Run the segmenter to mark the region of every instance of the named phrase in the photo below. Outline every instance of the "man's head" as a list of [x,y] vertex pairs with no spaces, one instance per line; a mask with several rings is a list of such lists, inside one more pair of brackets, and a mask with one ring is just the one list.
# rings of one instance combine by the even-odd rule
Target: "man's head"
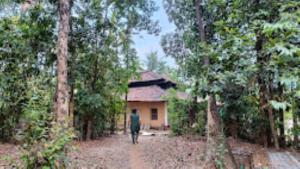
[[132,114],[137,114],[137,109],[132,109]]

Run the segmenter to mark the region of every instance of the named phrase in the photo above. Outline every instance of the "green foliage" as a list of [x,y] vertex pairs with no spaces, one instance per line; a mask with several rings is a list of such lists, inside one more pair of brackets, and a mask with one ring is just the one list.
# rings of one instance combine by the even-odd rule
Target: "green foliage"
[[[161,43],[166,54],[174,58],[190,82],[201,82],[198,88],[194,90],[198,96],[204,96],[210,93],[216,94],[218,99],[223,105],[219,112],[225,124],[224,126],[227,132],[232,122],[236,122],[238,129],[238,136],[251,140],[255,140],[255,136],[262,127],[266,128],[270,126],[270,122],[264,118],[261,111],[271,105],[274,110],[275,118],[279,118],[277,114],[279,110],[290,108],[298,98],[299,92],[299,43],[299,2],[295,0],[281,1],[270,0],[266,1],[243,0],[229,1],[211,0],[213,1],[202,1],[201,8],[203,12],[203,18],[205,22],[205,42],[200,42],[195,6],[194,1],[165,0],[165,8],[171,21],[176,25],[177,29],[173,33],[169,33],[163,36]],[[210,59],[210,66],[203,66],[206,56]],[[259,98],[266,99],[266,103],[259,104]],[[265,92],[259,87],[266,86]],[[261,39],[261,48],[259,43]],[[211,85],[207,85],[209,81]]]
[[224,169],[225,167],[224,154],[225,156],[226,151],[229,151],[226,148],[225,144],[226,144],[225,136],[224,134],[219,138],[220,140],[220,144],[218,146],[216,156],[217,158],[215,159],[215,163],[218,169]]
[[23,154],[21,158],[23,161],[23,167],[28,168],[56,168],[54,169],[66,168],[68,161],[66,157],[66,153],[70,147],[68,145],[74,137],[74,132],[71,128],[66,125],[68,124],[62,125],[52,123],[51,128],[47,127],[44,127],[43,130],[47,131],[47,134],[41,135],[42,139],[32,141],[31,144],[23,144]]
[[[124,111],[124,102],[122,98],[128,90],[128,82],[131,77],[135,75],[138,69],[136,51],[132,47],[132,31],[143,30],[156,34],[159,30],[157,23],[151,20],[151,16],[156,9],[155,3],[150,0],[144,0],[133,3],[128,1],[102,1],[96,0],[91,3],[81,0],[74,4],[73,8],[78,10],[72,16],[72,34],[71,53],[73,60],[69,60],[73,68],[69,70],[71,75],[70,80],[74,94],[74,108],[76,129],[80,132],[80,138],[85,139],[89,137],[95,138],[104,134],[107,129],[114,129],[116,124],[117,119]],[[92,136],[87,136],[88,130],[92,130]],[[91,128],[88,127],[88,123],[92,123]],[[85,9],[80,7],[85,5]]]
[[152,52],[147,55],[146,66],[146,70],[157,72],[162,74],[163,72],[164,74],[167,68],[166,63],[163,61],[159,61],[159,59],[157,55],[157,52]]
[[191,110],[191,106],[193,106],[193,104],[191,100],[183,100],[179,99],[176,95],[176,91],[174,90],[169,90],[167,100],[168,98],[168,116],[171,130],[174,135],[181,135],[189,133],[190,134],[196,134],[203,135],[205,134],[206,118],[205,109],[206,111],[206,102],[200,103],[196,105],[196,123],[191,127],[189,123],[189,111]]
[[[207,110],[207,103],[208,102],[204,101],[200,103],[197,103],[195,107],[196,113],[196,119],[195,123],[190,130],[193,133],[203,136],[205,136],[206,132],[207,116],[206,112]],[[189,103],[193,105],[195,103]]]
[[[74,137],[74,132],[71,127],[53,122],[53,102],[56,83],[54,79],[56,70],[57,36],[58,19],[57,14],[57,0],[43,0],[28,4],[30,7],[24,11],[20,11],[23,1],[0,1],[0,8],[6,10],[0,10],[0,123],[0,140],[9,141],[14,138],[22,144],[23,150],[22,159],[24,163],[23,168],[66,168],[66,153],[68,149],[68,145]],[[128,80],[135,74],[138,69],[135,49],[132,48],[132,33],[143,30],[156,35],[159,31],[158,23],[150,18],[157,8],[153,0],[142,0],[134,2],[128,1],[92,0],[94,1],[76,0],[71,3],[71,13],[69,41],[68,74],[72,98],[70,106],[75,111],[75,126],[82,137],[86,137],[87,125],[90,120],[93,124],[91,129],[93,138],[97,137],[109,128],[115,127],[117,118],[124,111],[124,102],[122,98],[127,91]]]
[[168,101],[168,109],[169,121],[171,130],[174,135],[181,135],[186,133],[189,128],[189,124],[188,111],[190,108],[190,103],[186,101],[177,99],[176,96],[176,91],[174,90],[169,92]]
[[18,128],[19,122],[25,107],[29,98],[25,97],[28,88],[27,81],[33,79],[33,76],[38,76],[43,69],[44,71],[43,77],[46,77],[45,82],[46,83],[48,77],[50,77],[50,59],[53,54],[52,50],[54,45],[52,38],[54,38],[52,30],[55,26],[51,14],[46,14],[47,7],[36,6],[38,7],[33,8],[27,13],[23,15],[16,14],[15,16],[9,16],[1,18],[0,23],[0,82],[0,139],[7,141],[11,141],[13,137],[14,131],[13,129]]
[[47,136],[48,130],[49,125],[52,120],[52,115],[50,114],[51,110],[52,100],[52,92],[48,90],[48,86],[46,78],[42,76],[38,76],[27,81],[27,85],[30,89],[26,91],[26,99],[27,101],[24,106],[23,111],[20,118],[20,124],[23,126],[19,130],[16,136],[20,141],[26,144],[33,144],[34,141],[38,141]]
[[280,102],[273,100],[271,100],[270,103],[275,110],[280,110],[281,108],[284,112],[287,108],[288,107],[292,106],[288,103],[286,102]]
[[48,83],[50,79],[48,79],[44,76],[40,75],[42,76],[32,77],[26,82],[28,87],[25,96],[26,103],[21,114],[20,121],[20,126],[17,131],[16,138],[22,145],[22,149],[23,153],[21,158],[24,162],[21,167],[28,168],[62,168],[66,163],[65,158],[65,154],[66,146],[74,137],[72,128],[65,126],[61,126],[52,122],[53,116],[50,112],[52,108],[52,93],[48,88]]

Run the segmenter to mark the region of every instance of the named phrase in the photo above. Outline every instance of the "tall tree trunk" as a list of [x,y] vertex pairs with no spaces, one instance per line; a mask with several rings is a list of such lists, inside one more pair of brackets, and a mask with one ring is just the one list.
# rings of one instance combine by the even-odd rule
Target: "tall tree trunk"
[[[123,133],[126,134],[127,134],[127,115],[128,99],[128,91],[126,91],[125,98],[125,104],[123,118],[124,116],[124,122],[123,126],[124,124]],[[129,46],[127,46],[126,49],[126,68],[127,72],[129,68],[129,55],[128,51]],[[130,23],[126,30],[126,33],[125,33],[127,36],[129,38],[131,34],[131,25]],[[128,84],[127,85],[128,87]]]
[[192,104],[189,111],[189,123],[191,127],[196,121],[197,107],[197,97],[198,99],[197,95],[199,86],[199,82],[197,80],[195,83],[195,91],[194,89],[195,96],[194,96]]
[[[70,91],[69,108],[69,112],[70,126],[76,127],[75,126],[75,118],[74,114],[75,106],[74,92],[75,88],[75,76],[76,64],[76,60],[77,56],[76,49],[74,42],[74,37],[72,25],[72,19],[70,19],[70,39],[70,51],[72,55],[71,56],[71,61],[70,74],[69,78],[71,83],[70,86]],[[73,0],[71,0],[70,5],[70,14],[73,4]]]
[[93,129],[92,124],[92,120],[90,117],[87,119],[87,123],[86,136],[86,140],[88,141],[92,139],[92,131]]
[[[271,132],[274,143],[276,149],[279,149],[279,145],[278,136],[277,130],[275,125],[275,121],[274,114],[272,106],[268,104],[268,115],[269,119],[270,127]],[[269,84],[269,100],[273,99],[273,93],[272,86],[273,85]],[[271,83],[271,80],[270,81]]]
[[[223,138],[223,136],[222,129],[220,125],[221,121],[218,113],[215,96],[214,94],[209,94],[208,96],[207,123],[207,139],[206,158],[206,162],[208,163],[212,163],[216,159],[219,149],[218,149],[222,143],[224,146],[224,153],[222,158],[224,158],[224,164],[225,168],[231,169],[235,169],[238,167],[237,166],[234,159],[228,144],[227,144],[225,135]],[[201,7],[202,0],[195,0],[196,18],[198,27],[198,31],[199,35],[201,41],[204,42],[206,41],[205,36],[205,30],[203,20],[203,13]],[[208,56],[207,56],[204,61],[205,66],[209,66],[210,64],[210,60]]]
[[69,123],[71,124],[69,125],[75,127],[75,118],[74,114],[75,106],[74,91],[75,90],[74,87],[75,87],[74,84],[71,84],[70,91],[71,89],[70,93],[69,108],[69,114],[68,114],[70,121]]
[[58,44],[57,65],[57,97],[55,105],[56,115],[56,120],[60,123],[65,123],[69,111],[68,102],[68,89],[67,68],[68,46],[69,21],[70,14],[69,5],[69,0],[59,0],[59,25]]
[[[276,150],[277,149],[281,148],[279,147],[278,134],[277,129],[275,125],[275,121],[274,114],[272,106],[268,104],[268,112],[270,127],[272,136]],[[273,98],[273,88],[271,82],[272,84],[272,79],[270,79],[269,90],[269,100],[272,100]]]
[[281,147],[285,147],[286,146],[285,135],[284,120],[284,112],[281,108],[278,112],[279,118],[279,134],[280,132],[279,139],[279,143]]
[[277,149],[281,148],[279,146],[278,137],[277,130],[275,126],[275,122],[274,117],[273,110],[271,106],[269,106],[268,111],[269,118],[271,130],[274,143],[276,149]]
[[[93,119],[94,115],[93,114],[89,114],[91,115],[88,115],[86,122],[87,128],[86,136],[86,140],[90,140],[93,139],[93,134],[94,130],[93,123],[94,120]],[[95,92],[96,87],[96,83],[98,75],[98,62],[99,56],[96,56],[96,58],[95,62],[93,66],[94,67],[93,72],[92,80],[90,84],[91,84],[91,91],[94,92]]]
[[110,134],[114,134],[115,133],[116,125],[116,114],[115,111],[111,120],[110,127]]
[[[298,107],[294,108],[297,110],[293,110],[293,128],[294,130],[298,129],[298,118],[297,113]],[[299,133],[295,132],[294,133],[293,144],[295,148],[298,148],[299,141],[298,136],[299,138]]]
[[123,133],[126,134],[127,134],[127,109],[128,105],[127,107],[128,103],[128,92],[126,92],[125,97],[125,101],[124,116],[124,124]]
[[[284,121],[284,111],[285,110],[281,109],[278,111],[279,119],[279,128],[280,132],[279,143],[281,147],[285,147],[286,145],[285,136]],[[282,98],[283,96],[282,97],[283,93],[283,84],[282,86],[279,82],[278,88],[279,94],[278,92],[279,98]]]
[[268,146],[267,129],[265,124],[267,121],[267,100],[266,96],[267,92],[267,88],[265,78],[263,75],[264,75],[264,60],[261,52],[263,45],[263,37],[258,33],[256,34],[258,34],[256,42],[255,47],[257,54],[257,62],[259,66],[259,72],[257,82],[258,80],[259,90],[259,115],[262,122],[260,124],[260,130],[258,133],[258,143],[265,146],[266,147]]

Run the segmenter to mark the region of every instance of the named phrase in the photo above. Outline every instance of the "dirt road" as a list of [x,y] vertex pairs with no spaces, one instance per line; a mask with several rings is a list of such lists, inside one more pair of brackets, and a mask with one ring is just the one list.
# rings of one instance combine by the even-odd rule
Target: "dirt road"
[[[129,135],[113,135],[111,136],[102,138],[97,140],[84,142],[74,142],[74,149],[68,155],[68,159],[69,163],[68,168],[73,169],[198,169],[203,164],[205,153],[205,141],[200,139],[187,139],[183,137],[155,136],[140,136],[139,140],[139,144],[135,145],[132,144]],[[229,141],[236,159],[244,164],[249,163],[249,158],[253,152],[256,152],[263,147],[257,145],[243,142],[231,139],[228,139]],[[0,144],[0,169],[9,169],[8,165],[8,161],[13,162],[19,154],[17,147],[18,146],[6,144]],[[282,160],[277,160],[278,162],[282,162]],[[244,167],[248,168],[249,164]]]
[[174,137],[173,139],[166,136],[141,136],[139,139],[139,144],[134,145],[132,144],[129,136],[119,135],[114,135],[110,137],[95,141],[76,143],[77,150],[70,155],[72,161],[72,168],[93,169],[103,168],[104,169],[146,169],[169,168],[194,168],[202,162],[199,158],[201,153],[204,149],[204,144],[202,141],[192,142],[186,141],[182,138]]

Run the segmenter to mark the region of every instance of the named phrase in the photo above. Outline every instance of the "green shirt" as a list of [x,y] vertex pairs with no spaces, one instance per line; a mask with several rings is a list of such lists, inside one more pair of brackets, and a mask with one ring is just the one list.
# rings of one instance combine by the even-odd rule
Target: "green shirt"
[[139,117],[139,115],[135,114],[131,114],[130,117],[131,123],[130,128],[132,132],[135,132],[140,130]]

